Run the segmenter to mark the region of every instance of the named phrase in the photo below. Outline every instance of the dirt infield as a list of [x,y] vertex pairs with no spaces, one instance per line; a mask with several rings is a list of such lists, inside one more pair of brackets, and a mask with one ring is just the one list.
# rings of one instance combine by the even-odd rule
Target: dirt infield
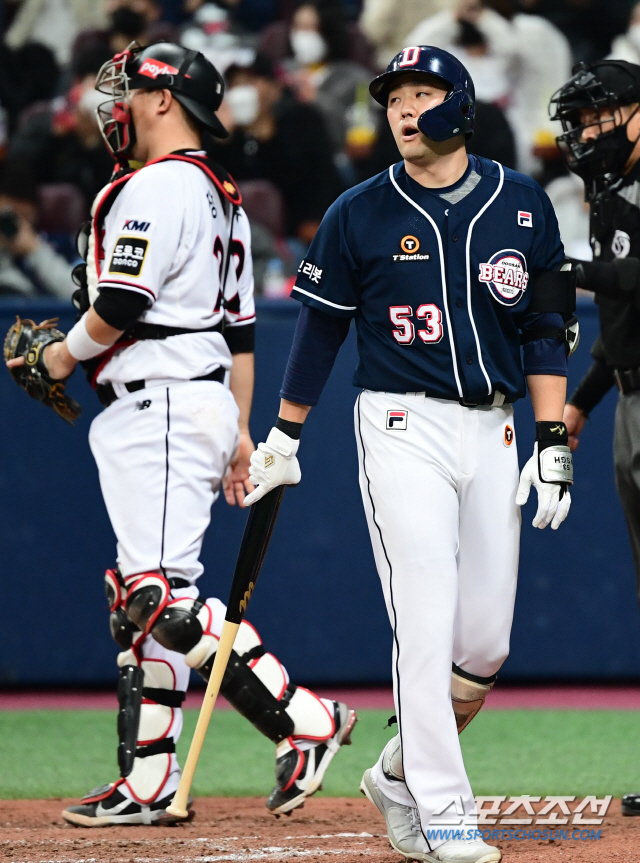
[[[196,804],[197,818],[190,824],[177,827],[140,827],[84,829],[67,826],[60,817],[60,812],[69,801],[59,800],[21,801],[0,801],[0,859],[17,863],[215,863],[219,861],[270,861],[286,863],[295,860],[319,861],[334,860],[344,863],[362,863],[369,860],[379,863],[399,863],[402,859],[388,845],[382,819],[367,800],[327,798],[312,800],[290,817],[275,819],[265,811],[263,798],[200,798]],[[603,823],[600,840],[555,842],[532,840],[498,842],[506,859],[519,863],[538,861],[565,863],[636,863],[640,858],[640,818],[622,818],[619,801],[614,801]]]

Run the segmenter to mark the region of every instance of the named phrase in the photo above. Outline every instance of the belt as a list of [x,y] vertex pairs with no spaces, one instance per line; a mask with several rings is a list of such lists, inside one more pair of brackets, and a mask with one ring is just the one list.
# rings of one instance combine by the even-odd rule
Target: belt
[[614,379],[620,393],[625,395],[640,390],[640,367],[628,369],[613,369],[613,375]]
[[499,407],[506,403],[512,403],[513,400],[498,391],[496,391],[481,398],[475,399],[467,399],[463,398],[459,399],[459,403],[463,406],[468,407],[491,406]]
[[[111,405],[118,397],[112,384],[108,383],[106,384],[98,384],[96,387],[96,392],[100,401],[105,408]],[[192,381],[212,381],[220,383],[224,383],[225,373],[225,369],[221,365],[206,375],[190,379]],[[136,380],[124,384],[124,386],[129,393],[136,392],[146,388],[149,385],[154,386],[154,381]]]

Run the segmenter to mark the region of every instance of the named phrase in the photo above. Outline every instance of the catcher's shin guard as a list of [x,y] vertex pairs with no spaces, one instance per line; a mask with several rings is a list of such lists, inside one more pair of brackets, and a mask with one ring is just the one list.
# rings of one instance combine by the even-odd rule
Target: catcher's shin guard
[[496,680],[497,674],[485,679],[467,672],[453,664],[451,687],[451,693],[452,703],[458,730],[458,734],[462,732],[482,708],[487,694],[492,690]]
[[[297,687],[289,682],[287,673],[276,657],[265,651],[258,633],[250,623],[242,621],[220,691],[236,710],[247,719],[263,734],[278,745],[288,738],[306,738],[312,740],[326,740],[335,733],[334,718],[316,695],[302,687]],[[215,651],[197,671],[208,680],[215,656]]]
[[[171,800],[177,786],[179,771],[175,757],[175,743],[173,737],[176,710],[183,702],[185,693],[175,689],[175,677],[171,666],[163,660],[141,659],[141,666],[124,665],[121,669],[118,691],[119,706],[118,723],[118,760],[121,776],[118,781],[93,790],[76,806],[69,807],[62,812],[65,820],[77,826],[92,827],[122,824],[150,824],[174,820],[165,811]],[[134,654],[130,650],[129,655],[135,660]]]

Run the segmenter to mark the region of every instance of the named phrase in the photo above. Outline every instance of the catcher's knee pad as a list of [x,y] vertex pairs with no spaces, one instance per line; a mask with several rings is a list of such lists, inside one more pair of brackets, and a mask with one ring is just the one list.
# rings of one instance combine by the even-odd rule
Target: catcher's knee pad
[[471,674],[453,664],[451,684],[451,695],[453,708],[459,734],[469,724],[482,707],[486,696],[495,683],[497,675],[487,678],[482,678]]
[[162,575],[154,572],[141,574],[127,578],[126,613],[133,622],[145,635],[152,634],[155,640],[165,648],[176,651],[185,655],[185,661],[191,668],[198,668],[217,647],[218,639],[211,631],[212,614],[203,597],[195,599],[187,597],[171,598],[170,585]]
[[130,649],[133,643],[135,635],[140,631],[128,616],[125,607],[127,591],[124,580],[118,568],[105,570],[105,589],[110,611],[110,628],[112,636],[116,643],[121,649],[126,651]]
[[[335,734],[335,726],[333,717],[317,696],[305,688],[297,687],[290,683],[285,670],[276,657],[265,651],[258,633],[251,624],[244,621],[240,625],[230,660],[223,679],[220,691],[236,710],[247,719],[262,733],[274,742],[279,743],[288,737],[324,740]],[[215,651],[197,671],[207,680],[214,661]]]
[[118,759],[121,775],[134,798],[141,803],[148,803],[157,798],[169,775],[175,755],[175,741],[171,733],[176,711],[184,701],[185,693],[175,689],[175,677],[171,666],[163,660],[143,659],[140,667],[129,665],[122,667],[118,690],[119,707],[118,722],[118,734],[119,738]]

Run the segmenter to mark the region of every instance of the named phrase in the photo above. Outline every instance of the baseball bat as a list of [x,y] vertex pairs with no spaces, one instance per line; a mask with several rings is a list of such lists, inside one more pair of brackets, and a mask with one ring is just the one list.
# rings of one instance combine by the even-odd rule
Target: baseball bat
[[166,810],[169,815],[184,819],[188,817],[187,804],[189,794],[209,723],[233,647],[237,631],[244,616],[267,551],[284,491],[284,486],[279,486],[269,492],[251,507],[242,540],[234,573],[223,627],[199,716],[178,788],[170,806]]

